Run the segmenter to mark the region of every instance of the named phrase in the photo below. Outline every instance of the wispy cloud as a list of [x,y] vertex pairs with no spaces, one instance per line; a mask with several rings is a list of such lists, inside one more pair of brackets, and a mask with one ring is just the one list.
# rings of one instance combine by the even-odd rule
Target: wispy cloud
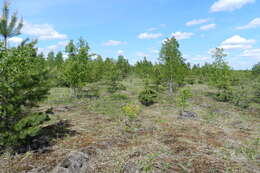
[[128,42],[114,40],[110,40],[102,44],[105,46],[113,46],[126,45],[127,43]]
[[138,36],[139,39],[156,39],[162,36],[162,34],[160,33],[150,33],[144,32],[146,33],[140,33]]
[[8,40],[10,43],[19,44],[23,41],[23,38],[17,37],[11,37],[13,38],[9,38]]
[[62,34],[56,31],[53,26],[52,26],[48,24],[33,24],[26,22],[25,21],[22,31],[23,34],[27,34],[28,35],[33,36],[40,40],[58,40],[67,39],[67,35],[66,34]]
[[242,8],[243,6],[250,3],[254,3],[256,1],[254,0],[220,0],[216,1],[212,6],[211,5],[210,12],[229,11],[234,11],[234,10]]
[[117,55],[123,55],[124,53],[124,51],[122,50],[118,50],[117,53]]
[[210,20],[208,19],[193,19],[195,20],[188,21],[186,24],[186,26],[192,26],[206,23]]
[[254,58],[258,60],[260,60],[260,48],[256,49],[254,49],[244,50],[242,54],[240,55],[243,57],[247,57]]
[[149,57],[149,54],[142,52],[137,52],[136,55],[138,57]]
[[236,29],[240,30],[244,29],[248,29],[260,27],[260,18],[256,18],[254,19],[247,24],[246,25],[237,27]]
[[200,29],[201,30],[205,31],[215,29],[216,28],[216,24],[212,23],[214,24],[209,24],[201,26]]
[[173,36],[178,40],[187,39],[193,36],[194,34],[195,33],[186,32],[182,32],[176,31],[178,32],[172,33],[172,37]]
[[149,30],[147,31],[154,31],[159,29],[156,27],[151,27],[147,29]]
[[51,51],[56,52],[61,50],[67,45],[69,41],[67,40],[65,41],[60,41],[56,44],[48,46],[44,48],[38,48],[38,53],[42,53],[46,55]]

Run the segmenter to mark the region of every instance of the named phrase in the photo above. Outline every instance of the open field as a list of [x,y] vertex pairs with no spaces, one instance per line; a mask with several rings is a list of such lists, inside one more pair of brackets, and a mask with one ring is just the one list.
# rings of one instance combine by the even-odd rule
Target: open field
[[[71,151],[81,151],[91,155],[90,166],[93,172],[112,173],[128,172],[129,167],[138,169],[142,172],[167,173],[167,172],[190,173],[260,173],[260,135],[260,105],[254,105],[247,109],[241,109],[230,104],[215,101],[209,94],[214,91],[207,86],[197,84],[192,86],[193,97],[189,102],[189,110],[197,113],[198,117],[194,119],[186,118],[180,118],[178,109],[176,106],[174,98],[162,93],[157,103],[149,107],[144,107],[136,101],[143,84],[141,79],[129,78],[123,82],[127,89],[119,92],[123,97],[113,96],[101,88],[101,96],[97,98],[83,98],[79,99],[71,98],[69,89],[63,88],[55,88],[51,90],[51,95],[38,109],[45,110],[52,106],[54,113],[51,117],[51,121],[46,124],[45,135],[49,143],[41,149],[35,150],[29,150],[23,154],[11,155],[7,152],[1,156],[0,167],[1,172],[7,173],[26,172],[35,168],[49,171],[64,158]],[[135,120],[129,121],[122,112],[121,107],[128,103],[133,103],[141,106],[141,112]],[[55,136],[48,136],[48,131],[55,132]]]

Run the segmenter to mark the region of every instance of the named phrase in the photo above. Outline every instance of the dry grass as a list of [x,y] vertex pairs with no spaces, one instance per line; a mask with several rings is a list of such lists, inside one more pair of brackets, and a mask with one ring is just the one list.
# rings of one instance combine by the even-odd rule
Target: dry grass
[[[142,111],[139,117],[134,121],[129,123],[126,118],[121,116],[118,104],[125,104],[125,102],[136,102],[137,94],[142,88],[139,80],[125,82],[128,90],[122,92],[130,97],[126,101],[110,102],[108,94],[106,99],[101,98],[96,100],[73,100],[73,107],[64,111],[56,111],[56,115],[52,118],[52,123],[61,119],[65,119],[70,121],[72,125],[70,128],[78,132],[77,136],[68,136],[62,139],[56,139],[56,142],[47,153],[29,152],[15,156],[7,155],[3,155],[1,160],[0,170],[5,173],[25,172],[36,167],[40,167],[48,171],[52,169],[59,161],[63,159],[68,152],[75,150],[79,150],[92,154],[91,165],[96,172],[110,173],[113,172],[117,173],[124,172],[124,168],[127,163],[134,163],[144,172],[165,173],[169,172],[188,173],[255,173],[260,172],[260,153],[259,144],[260,120],[258,116],[249,110],[242,110],[226,103],[219,103],[206,94],[211,91],[207,86],[199,85],[192,86],[194,95],[191,101],[189,109],[197,113],[199,117],[197,120],[179,119],[178,110],[174,104],[170,104],[162,100],[158,103],[150,107],[142,107]],[[59,106],[68,106],[67,102],[63,104],[59,103]],[[103,107],[102,104],[108,104]],[[117,111],[117,115],[113,115]]]

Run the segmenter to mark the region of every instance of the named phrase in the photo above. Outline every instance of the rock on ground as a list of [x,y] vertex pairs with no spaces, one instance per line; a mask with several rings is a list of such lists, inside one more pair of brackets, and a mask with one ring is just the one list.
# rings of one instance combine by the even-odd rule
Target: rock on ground
[[58,165],[52,172],[53,173],[87,173],[92,172],[89,167],[88,162],[90,159],[88,155],[81,152],[72,152],[59,164]]
[[198,117],[196,113],[187,111],[183,111],[182,113],[181,111],[180,117],[183,118],[197,118]]

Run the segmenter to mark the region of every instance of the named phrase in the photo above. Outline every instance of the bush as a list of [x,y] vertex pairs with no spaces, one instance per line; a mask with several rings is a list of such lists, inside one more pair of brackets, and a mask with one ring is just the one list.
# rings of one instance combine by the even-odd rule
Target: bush
[[185,83],[192,85],[194,85],[196,81],[196,78],[194,76],[190,76],[185,79]]
[[232,102],[235,106],[238,106],[242,108],[248,108],[250,103],[250,100],[248,96],[247,90],[243,87],[240,88],[236,91],[233,93],[233,97]]
[[137,105],[132,104],[128,104],[124,106],[123,105],[122,110],[123,112],[125,116],[126,116],[131,120],[135,119],[139,115],[141,110],[139,106]]
[[233,100],[233,93],[232,89],[222,89],[224,90],[219,90],[215,97],[217,101],[224,102],[229,102]]
[[111,84],[110,82],[108,89],[107,89],[109,93],[115,93],[116,91],[125,90],[126,90],[126,87],[122,84],[116,82],[112,82]]
[[260,75],[260,62],[256,64],[255,64],[252,69],[253,76],[254,75]]
[[146,89],[140,93],[138,98],[141,103],[146,106],[149,106],[155,103],[158,96],[157,92],[151,89],[148,88]]
[[191,99],[192,95],[191,90],[188,88],[183,88],[185,89],[181,89],[177,96],[177,107],[178,105],[181,109],[181,112],[184,112],[186,107],[188,106],[188,102],[187,102],[190,97]]
[[254,100],[256,103],[260,103],[260,79],[255,85],[255,89],[254,96],[255,94],[254,99]]
[[45,62],[43,58],[37,56],[36,50],[34,47],[35,43],[33,42],[25,45],[25,43],[17,48],[13,48],[10,50],[0,51],[0,146],[14,148],[29,141],[30,137],[36,136],[41,130],[41,124],[49,119],[47,115],[43,113],[35,113],[31,111],[31,108],[37,106],[37,103],[45,98],[48,93],[49,88],[48,85],[48,72],[45,67]]

